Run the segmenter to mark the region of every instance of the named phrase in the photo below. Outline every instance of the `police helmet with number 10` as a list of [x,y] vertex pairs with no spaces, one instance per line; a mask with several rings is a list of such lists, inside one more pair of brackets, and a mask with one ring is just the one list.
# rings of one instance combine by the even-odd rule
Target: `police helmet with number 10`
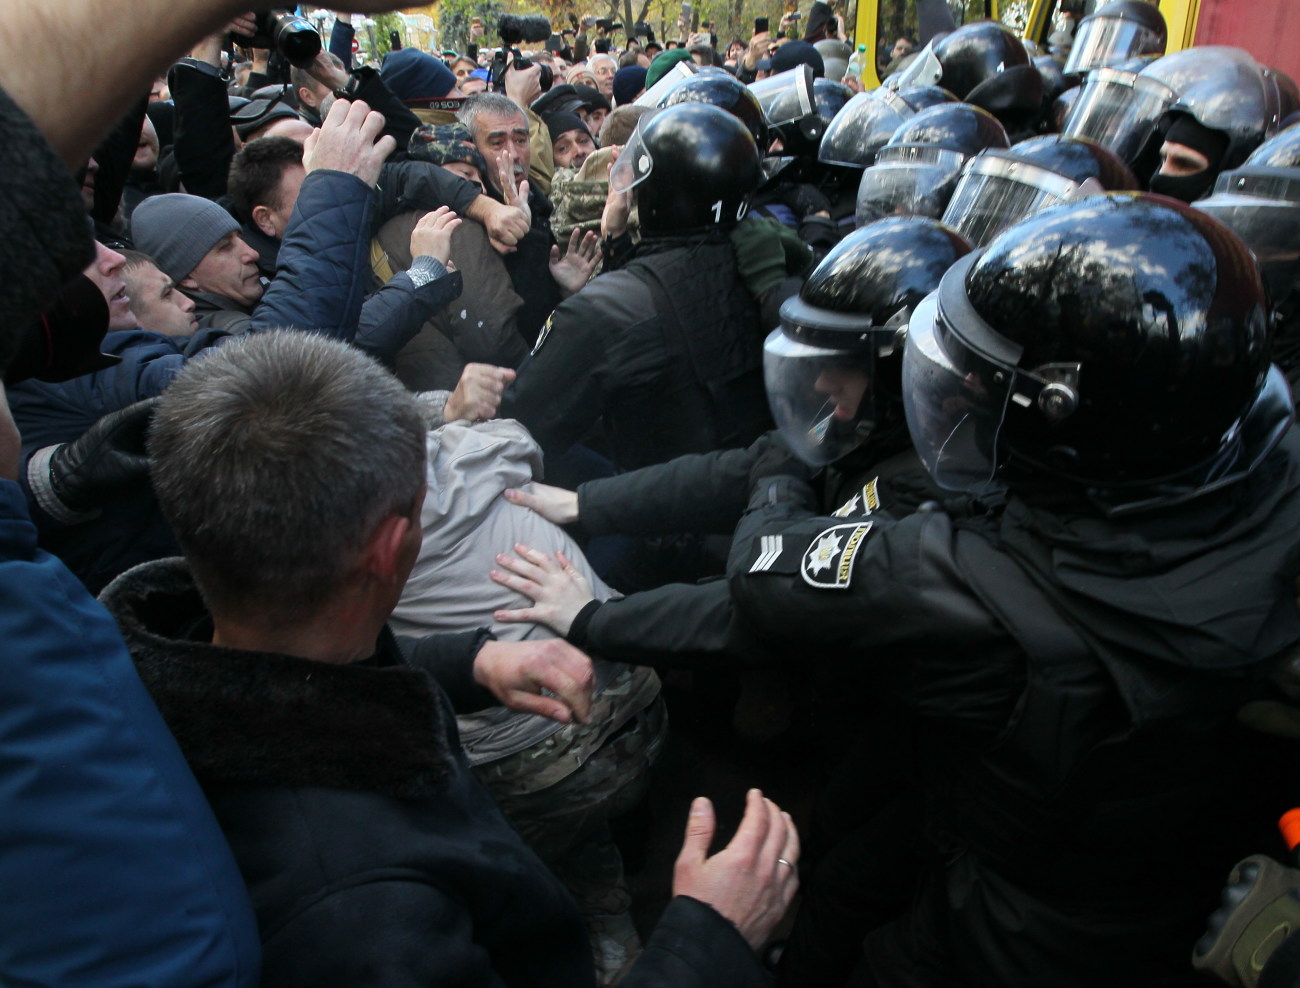
[[644,114],[610,172],[610,188],[616,193],[633,190],[644,235],[687,235],[734,227],[744,216],[762,175],[759,149],[750,131],[735,116],[712,104],[687,102]]

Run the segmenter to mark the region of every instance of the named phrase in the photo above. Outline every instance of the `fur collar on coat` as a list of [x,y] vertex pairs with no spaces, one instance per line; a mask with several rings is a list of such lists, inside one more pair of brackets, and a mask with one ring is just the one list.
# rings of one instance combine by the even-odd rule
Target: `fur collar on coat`
[[344,667],[285,655],[217,647],[210,643],[210,619],[184,559],[174,558],[143,564],[124,573],[106,588],[100,598],[117,620],[140,675],[199,780],[205,784],[323,787],[373,792],[400,798],[428,797],[450,773],[452,756],[448,708],[432,678],[405,665],[392,634],[385,627],[371,659]]

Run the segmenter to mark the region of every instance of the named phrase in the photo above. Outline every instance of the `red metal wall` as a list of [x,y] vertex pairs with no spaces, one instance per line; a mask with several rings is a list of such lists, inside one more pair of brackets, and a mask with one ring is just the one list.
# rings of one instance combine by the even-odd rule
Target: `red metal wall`
[[1196,44],[1223,44],[1243,47],[1260,62],[1283,71],[1300,83],[1300,0],[1201,0],[1201,9],[1197,23]]

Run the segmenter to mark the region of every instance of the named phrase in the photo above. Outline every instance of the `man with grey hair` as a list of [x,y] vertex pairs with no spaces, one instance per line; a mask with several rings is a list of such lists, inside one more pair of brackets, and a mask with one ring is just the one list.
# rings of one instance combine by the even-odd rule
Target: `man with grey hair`
[[589,60],[588,64],[596,81],[598,90],[607,98],[611,98],[613,93],[613,81],[619,67],[617,60],[609,54],[602,53],[593,55]]
[[[263,982],[287,988],[312,984],[592,985],[592,964],[580,915],[563,888],[510,828],[459,752],[449,698],[464,710],[494,702],[563,719],[587,717],[592,679],[590,660],[560,640],[502,643],[474,633],[407,641],[404,646],[438,681],[408,666],[387,622],[420,547],[427,424],[416,400],[375,363],[343,344],[303,334],[271,333],[233,342],[182,372],[162,399],[149,437],[154,484],[186,557],[148,564],[123,575],[103,593],[145,681],[205,791],[249,885],[263,940]],[[707,858],[714,820],[706,800],[697,801],[674,882],[676,896],[625,984],[759,985],[767,980],[751,948],[762,944],[794,895],[798,839],[789,818],[751,789],[745,820],[730,847]]]
[[[563,258],[550,227],[553,205],[535,180],[523,185],[529,177],[534,152],[530,140],[530,121],[523,108],[508,96],[496,93],[480,93],[465,100],[457,119],[468,129],[476,147],[489,164],[490,180],[506,204],[523,206],[531,217],[531,231],[517,242],[516,251],[504,258],[514,289],[523,301],[517,317],[517,326],[531,348],[549,314],[561,300],[579,291],[589,281],[599,257],[599,237],[574,230]],[[507,81],[515,71],[507,71]]]

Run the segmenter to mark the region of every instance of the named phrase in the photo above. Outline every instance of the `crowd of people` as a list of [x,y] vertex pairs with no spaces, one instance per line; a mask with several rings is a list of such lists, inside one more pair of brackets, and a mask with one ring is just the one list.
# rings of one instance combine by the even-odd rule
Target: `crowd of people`
[[[495,49],[475,20],[467,52],[397,48],[373,66],[354,62],[352,14],[337,14],[327,40],[291,13],[241,13],[235,0],[105,0],[105,20],[83,17],[76,0],[45,0],[0,22],[5,42],[59,28],[66,66],[51,79],[18,48],[0,67],[5,246],[13,274],[0,292],[0,653],[0,982],[37,985],[855,986],[1300,984],[1299,875],[1271,826],[1292,800],[1300,677],[1300,459],[1291,388],[1300,374],[1300,89],[1237,47],[1167,48],[1160,11],[1142,0],[1099,4],[1042,52],[993,20],[956,24],[944,0],[918,0],[909,34],[869,45],[886,84],[864,92],[842,18],[825,2],[729,43],[683,20],[680,41],[590,17],[561,32],[507,16]],[[804,747],[803,802],[785,809],[752,787],[729,839],[709,797],[691,802],[665,903],[638,901],[629,861],[645,862],[644,820],[683,695],[727,744]],[[736,697],[760,683],[776,696],[755,733],[734,728]]]

